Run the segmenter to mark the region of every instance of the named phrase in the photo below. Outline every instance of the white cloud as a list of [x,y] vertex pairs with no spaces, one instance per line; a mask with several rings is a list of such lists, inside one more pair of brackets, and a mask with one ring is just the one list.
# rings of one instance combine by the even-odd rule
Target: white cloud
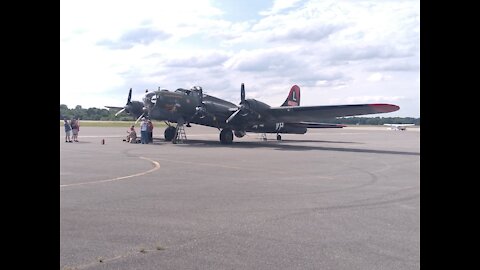
[[261,15],[266,15],[264,16],[273,15],[282,11],[286,9],[290,8],[294,6],[299,2],[302,0],[274,0],[272,8],[267,11],[262,11],[258,13]]
[[377,82],[385,80],[393,78],[391,77],[393,76],[383,74],[381,73],[373,73],[366,79],[369,81],[373,82]]
[[401,96],[359,96],[355,97],[350,97],[345,100],[349,103],[357,104],[360,103],[376,103],[391,102],[395,102],[400,101],[405,99],[405,97]]
[[[200,85],[210,93],[234,102],[239,102],[239,89],[242,82],[247,85],[247,97],[257,97],[266,103],[274,105],[281,104],[292,85],[297,84],[302,88],[302,105],[332,104],[336,101],[346,105],[354,97],[369,97],[370,102],[379,102],[372,97],[389,98],[405,109],[388,115],[419,116],[419,1],[327,1],[313,0],[273,1],[270,9],[262,8],[248,10],[258,16],[245,21],[229,20],[232,15],[217,7],[217,2],[207,0],[193,1],[182,0],[178,1],[80,1],[66,0],[61,2],[61,83],[60,102],[71,107],[79,104],[85,107],[100,107],[104,105],[123,105],[129,88],[134,88],[134,97],[140,97],[145,88],[154,89],[160,86],[172,89]],[[406,97],[399,100],[393,97]]]

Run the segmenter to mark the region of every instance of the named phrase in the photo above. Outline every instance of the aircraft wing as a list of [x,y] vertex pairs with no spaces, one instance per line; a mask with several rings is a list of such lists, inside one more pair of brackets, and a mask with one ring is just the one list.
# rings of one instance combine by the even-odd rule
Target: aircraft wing
[[276,121],[289,123],[310,122],[315,122],[324,119],[339,117],[374,114],[382,113],[386,113],[398,110],[399,106],[388,104],[357,104],[355,105],[342,105],[320,106],[300,106],[296,107],[292,106],[278,107],[270,108],[269,112]]

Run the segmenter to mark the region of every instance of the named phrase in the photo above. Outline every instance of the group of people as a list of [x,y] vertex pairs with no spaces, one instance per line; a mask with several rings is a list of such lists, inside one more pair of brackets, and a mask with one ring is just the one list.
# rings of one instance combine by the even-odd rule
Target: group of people
[[[78,118],[70,120],[66,118],[64,119],[65,137],[65,142],[71,143],[74,142],[78,142],[78,136],[80,124]],[[154,127],[152,122],[148,118],[148,120],[144,117],[142,120],[140,127],[141,134],[140,141],[143,144],[153,143],[153,129]],[[127,132],[128,133],[127,137],[125,141],[131,143],[138,143],[137,134],[133,124]]]
[[[143,144],[147,144],[153,142],[153,123],[145,118],[142,118],[142,121],[140,127],[141,134],[140,138],[140,142]],[[135,126],[133,124],[127,132],[129,134],[127,135],[126,142],[133,143],[137,143],[137,134],[135,130]]]
[[79,121],[78,117],[76,120],[75,118],[69,121],[69,120],[65,118],[64,120],[65,136],[65,142],[69,142],[70,143],[74,142],[78,142],[78,136],[80,124],[79,125]]

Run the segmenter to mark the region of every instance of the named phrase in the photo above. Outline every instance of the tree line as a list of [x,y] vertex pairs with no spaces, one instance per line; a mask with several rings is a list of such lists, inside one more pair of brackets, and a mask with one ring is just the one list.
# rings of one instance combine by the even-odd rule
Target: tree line
[[[112,110],[96,108],[91,108],[85,109],[78,105],[74,108],[70,110],[65,104],[60,104],[60,120],[66,119],[78,118],[82,120],[118,121],[132,121],[132,117],[123,113],[118,116],[115,116],[116,110]],[[352,125],[382,125],[387,123],[394,124],[408,124],[412,123],[416,125],[420,125],[420,118],[406,117],[342,117],[323,121],[321,122],[330,123]]]
[[82,120],[90,120],[111,121],[115,120],[120,121],[131,121],[132,117],[126,114],[120,114],[119,116],[115,116],[116,110],[112,110],[96,108],[92,108],[84,109],[81,105],[77,105],[74,109],[70,109],[66,106],[68,105],[60,104],[60,121],[66,118],[69,119],[78,118]]

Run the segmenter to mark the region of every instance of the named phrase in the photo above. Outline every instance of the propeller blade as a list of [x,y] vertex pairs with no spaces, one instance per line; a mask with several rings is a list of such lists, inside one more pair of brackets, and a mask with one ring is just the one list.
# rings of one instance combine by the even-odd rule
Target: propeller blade
[[203,103],[203,91],[201,87],[199,88],[200,102],[202,105]]
[[234,119],[234,118],[241,110],[240,109],[236,111],[226,120],[226,123],[228,123]]
[[242,83],[241,86],[241,105],[245,100],[245,90],[244,83]]
[[126,108],[122,108],[121,110],[116,113],[115,112],[115,116],[117,116],[124,111],[125,111]]
[[127,105],[131,103],[132,89],[133,88],[130,88],[127,101]]
[[140,118],[139,116],[135,122],[135,126],[137,124],[140,119],[144,116],[144,113],[143,112],[140,116]]

